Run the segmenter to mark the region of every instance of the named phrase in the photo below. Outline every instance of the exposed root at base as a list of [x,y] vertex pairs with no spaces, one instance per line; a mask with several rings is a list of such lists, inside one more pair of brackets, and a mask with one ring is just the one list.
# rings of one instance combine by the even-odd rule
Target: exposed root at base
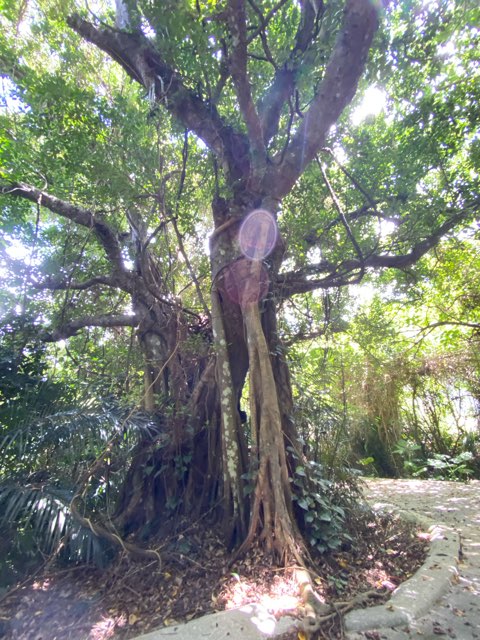
[[318,640],[328,640],[332,637],[330,633],[334,627],[340,626],[341,632],[343,638],[343,616],[353,609],[367,605],[370,600],[384,597],[388,591],[371,590],[358,594],[348,601],[337,602],[330,605],[323,602],[315,592],[310,574],[305,569],[296,569],[295,578],[298,584],[303,603],[303,607],[298,610],[295,616],[299,618],[298,630],[304,635],[306,640],[314,637]]

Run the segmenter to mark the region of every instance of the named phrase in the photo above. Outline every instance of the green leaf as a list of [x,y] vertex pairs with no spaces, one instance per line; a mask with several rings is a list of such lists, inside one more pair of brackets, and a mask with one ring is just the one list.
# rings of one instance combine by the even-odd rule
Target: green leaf
[[303,497],[298,499],[298,505],[303,509],[308,511],[309,507],[308,501],[304,498]]

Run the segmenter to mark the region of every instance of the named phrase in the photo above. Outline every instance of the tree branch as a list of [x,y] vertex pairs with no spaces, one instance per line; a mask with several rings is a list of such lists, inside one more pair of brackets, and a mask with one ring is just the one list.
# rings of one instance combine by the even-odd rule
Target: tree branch
[[290,0],[280,0],[275,6],[270,9],[266,16],[262,16],[261,23],[259,27],[252,33],[249,36],[247,40],[247,44],[250,44],[258,36],[263,32],[264,32],[270,21],[274,16],[281,8],[285,4]]
[[[356,282],[351,276],[356,272],[370,268],[386,268],[405,269],[413,265],[432,248],[438,244],[442,237],[450,231],[462,220],[479,207],[480,203],[475,202],[443,223],[436,231],[426,238],[414,245],[408,253],[397,255],[383,254],[366,256],[363,261],[356,259],[347,260],[337,265],[325,260],[317,264],[310,265],[300,270],[280,274],[277,278],[276,285],[280,293],[280,298],[284,299],[296,294],[312,291],[317,289],[343,286]],[[322,278],[313,278],[310,276],[322,274],[327,274]]]
[[82,282],[71,282],[67,280],[56,280],[52,278],[47,278],[41,282],[32,284],[36,289],[45,290],[45,289],[54,291],[67,290],[74,290],[81,291],[86,290],[98,285],[103,285],[118,288],[122,288],[115,278],[107,276],[96,276]]
[[[256,5],[254,0],[248,0],[250,5],[259,18],[262,27],[259,32],[260,37],[262,42],[262,45],[266,59],[270,62],[276,70],[278,66],[273,58],[268,42],[266,32],[266,23],[263,15],[261,11],[257,5]],[[247,39],[247,45],[249,40]]]
[[448,320],[446,321],[439,321],[428,325],[420,329],[420,333],[431,332],[433,329],[444,326],[457,326],[471,328],[477,331],[480,330],[480,324],[471,322],[461,321]]
[[364,70],[369,50],[378,25],[378,11],[370,0],[347,0],[345,9],[343,25],[318,91],[289,146],[280,166],[272,165],[265,178],[267,184],[275,184],[277,198],[281,198],[289,192],[306,167],[325,144],[326,138],[329,131],[354,96],[360,77]]
[[139,323],[140,319],[137,315],[132,315],[122,314],[115,316],[109,315],[91,316],[87,316],[73,320],[50,332],[45,332],[40,335],[41,340],[45,342],[54,342],[67,339],[78,334],[81,329],[88,327],[97,327],[112,328],[124,326],[136,327]]
[[328,178],[325,168],[318,158],[317,155],[317,162],[330,195],[344,227],[357,255],[357,257],[361,265],[360,271],[358,277],[358,282],[363,278],[365,267],[365,260],[361,248],[354,235],[336,194]]
[[115,233],[108,225],[93,214],[90,210],[74,205],[49,194],[30,185],[23,183],[11,183],[13,184],[0,185],[0,194],[24,198],[47,208],[51,211],[80,225],[92,230],[103,248],[109,260],[118,274],[125,272],[120,246]]
[[248,76],[247,67],[246,9],[244,0],[228,0],[228,22],[231,33],[233,46],[229,62],[230,71],[234,85],[241,113],[245,122],[252,151],[255,168],[259,168],[265,165],[266,156],[261,123],[252,98]]
[[[345,217],[349,223],[354,221],[363,217],[373,217],[384,220],[398,223],[398,219],[395,219],[391,216],[385,214],[376,208],[380,201],[379,199],[373,203],[375,203],[375,209],[372,209],[368,203],[357,209],[345,214]],[[311,229],[308,233],[303,236],[303,240],[310,246],[314,246],[317,245],[325,234],[338,224],[342,224],[342,219],[338,216],[330,221],[324,226]]]
[[301,332],[286,337],[282,337],[282,344],[286,347],[292,346],[300,342],[309,341],[333,333],[342,333],[346,331],[348,326],[346,322],[339,322],[339,324],[331,325],[307,332],[299,331]]
[[185,86],[179,74],[166,63],[150,41],[140,33],[128,33],[117,31],[111,28],[99,29],[76,14],[66,19],[69,26],[85,39],[104,51],[123,67],[130,76],[145,87],[150,97],[163,104],[184,126],[195,133],[214,152],[218,155],[233,178],[245,177],[249,173],[248,141],[244,135],[233,130],[220,116],[215,106],[207,103]]
[[[295,75],[303,59],[303,55],[311,44],[316,32],[316,18],[323,10],[323,3],[319,3],[319,9],[316,15],[311,2],[307,0],[301,3],[301,16],[295,37],[294,44],[287,61],[282,68],[277,69],[271,86],[265,97],[260,102],[259,109],[265,144],[267,144],[277,132],[282,108],[292,95],[295,87]],[[268,24],[269,14],[265,18],[265,23]],[[284,4],[280,2],[277,10]]]
[[276,71],[274,77],[272,84],[267,94],[260,102],[259,106],[259,110],[265,145],[277,134],[281,112],[284,105],[293,93],[295,86],[295,72],[289,68],[281,68]]
[[374,211],[376,211],[376,204],[374,200],[370,194],[362,185],[356,178],[335,155],[332,149],[326,147],[320,150],[328,154],[329,154],[334,161],[339,167],[344,174],[352,183],[356,189],[360,191]]

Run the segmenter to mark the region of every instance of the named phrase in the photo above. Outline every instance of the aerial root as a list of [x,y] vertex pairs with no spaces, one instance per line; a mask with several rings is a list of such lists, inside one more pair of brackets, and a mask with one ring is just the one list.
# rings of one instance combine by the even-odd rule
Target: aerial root
[[306,638],[311,638],[314,633],[321,633],[321,638],[331,638],[327,624],[340,621],[343,638],[343,626],[342,621],[345,614],[357,607],[366,606],[369,600],[376,598],[383,598],[388,591],[371,590],[358,594],[348,601],[343,601],[330,604],[323,602],[313,588],[312,580],[309,572],[303,569],[296,569],[295,576],[303,602],[303,606],[298,611],[296,616],[300,619],[299,630],[302,631]]
[[130,542],[125,541],[118,535],[108,530],[104,527],[96,523],[92,523],[90,519],[80,514],[76,505],[79,496],[77,493],[73,498],[70,504],[70,509],[73,519],[82,526],[90,529],[95,536],[108,540],[112,544],[121,548],[125,553],[137,558],[144,558],[155,559],[161,568],[162,560],[158,551],[153,549],[145,549]]

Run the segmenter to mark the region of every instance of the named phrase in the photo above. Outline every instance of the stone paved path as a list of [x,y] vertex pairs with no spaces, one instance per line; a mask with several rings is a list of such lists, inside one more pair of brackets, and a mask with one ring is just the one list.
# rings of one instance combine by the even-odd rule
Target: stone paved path
[[418,640],[435,640],[453,638],[460,640],[469,640],[480,639],[480,482],[476,481],[466,484],[437,481],[375,479],[367,481],[365,492],[367,499],[371,502],[385,502],[393,504],[406,511],[411,511],[427,517],[437,524],[444,524],[454,528],[461,534],[463,554],[458,566],[458,576],[447,593],[428,615],[412,623],[408,629],[390,629],[375,635],[370,632],[362,632],[348,635],[349,640],[359,640],[367,638],[383,640],[404,640],[414,638]]

